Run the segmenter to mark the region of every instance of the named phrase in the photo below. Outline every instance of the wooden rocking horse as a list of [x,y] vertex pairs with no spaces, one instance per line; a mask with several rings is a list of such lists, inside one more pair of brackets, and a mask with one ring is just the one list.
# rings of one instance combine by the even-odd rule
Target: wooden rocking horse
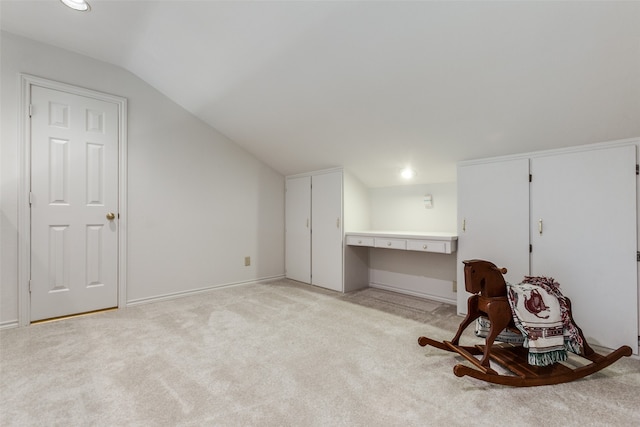
[[[596,353],[588,344],[580,328],[576,327],[582,340],[582,350],[580,356],[588,361],[585,365],[573,368],[567,363],[560,362],[545,366],[533,366],[528,363],[528,349],[520,345],[502,343],[494,345],[494,341],[505,328],[520,333],[516,328],[507,295],[507,286],[503,276],[508,271],[504,268],[498,268],[493,263],[482,260],[464,261],[465,290],[473,295],[467,300],[468,309],[467,314],[451,341],[437,341],[424,336],[417,339],[420,346],[429,345],[444,350],[458,353],[473,365],[473,368],[462,364],[455,365],[453,371],[456,376],[461,377],[466,375],[492,383],[511,386],[534,386],[560,384],[588,376],[610,365],[622,357],[632,355],[630,346],[623,346],[605,356]],[[484,345],[466,346],[459,345],[460,338],[464,330],[481,316],[487,317],[490,322],[490,328]],[[512,373],[500,374],[489,365],[491,360]],[[570,301],[565,296],[570,314]]]

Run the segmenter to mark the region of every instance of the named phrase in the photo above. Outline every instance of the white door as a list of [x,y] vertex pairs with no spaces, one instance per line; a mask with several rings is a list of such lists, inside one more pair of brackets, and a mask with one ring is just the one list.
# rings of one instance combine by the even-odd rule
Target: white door
[[574,318],[590,343],[613,348],[628,344],[638,354],[638,297],[637,274],[635,145],[532,158],[531,165],[532,174],[531,195],[532,220],[531,235],[533,250],[531,257],[531,274],[554,277],[560,284],[562,292],[571,299]]
[[117,306],[118,236],[118,108],[117,104],[33,85],[31,93],[32,114],[31,124],[31,321],[103,309]]
[[519,283],[529,272],[529,166],[528,159],[515,159],[481,164],[462,165],[458,167],[458,226],[457,305],[459,314],[467,314],[467,300],[470,294],[465,291],[462,260],[481,259],[491,261],[499,267],[505,267],[509,270],[505,277],[508,282]]
[[312,284],[337,291],[343,291],[343,263],[342,200],[342,192],[343,184],[341,171],[314,175],[312,181]]
[[309,176],[294,178],[287,178],[286,183],[285,232],[286,236],[285,249],[285,269],[287,278],[311,284],[311,180]]

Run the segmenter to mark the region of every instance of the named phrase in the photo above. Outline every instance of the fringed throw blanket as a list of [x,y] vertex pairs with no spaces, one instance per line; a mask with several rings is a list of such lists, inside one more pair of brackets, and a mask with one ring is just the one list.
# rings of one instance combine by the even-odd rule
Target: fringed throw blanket
[[527,276],[522,283],[514,285],[507,283],[508,298],[516,326],[522,333],[525,338],[523,346],[529,348],[528,355],[528,363],[537,366],[546,366],[567,359],[566,350],[580,354],[582,346],[582,340],[576,326],[571,321],[569,307],[564,296],[560,292],[558,283],[552,278]]

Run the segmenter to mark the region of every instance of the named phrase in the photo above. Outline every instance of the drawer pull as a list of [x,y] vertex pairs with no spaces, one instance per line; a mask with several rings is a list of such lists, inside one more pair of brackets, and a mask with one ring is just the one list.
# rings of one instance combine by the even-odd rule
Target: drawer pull
[[391,246],[392,244],[393,243],[389,242],[388,241],[387,246]]
[[427,245],[425,244],[424,243],[422,247],[424,247],[422,248],[426,250],[427,249]]
[[362,240],[358,240],[358,244],[362,244]]

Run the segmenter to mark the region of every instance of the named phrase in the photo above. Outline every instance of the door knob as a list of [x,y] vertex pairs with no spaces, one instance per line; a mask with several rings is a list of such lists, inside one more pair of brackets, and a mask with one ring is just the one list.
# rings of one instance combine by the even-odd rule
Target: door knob
[[112,212],[110,212],[106,214],[106,219],[110,221],[114,220],[115,218],[115,214]]

